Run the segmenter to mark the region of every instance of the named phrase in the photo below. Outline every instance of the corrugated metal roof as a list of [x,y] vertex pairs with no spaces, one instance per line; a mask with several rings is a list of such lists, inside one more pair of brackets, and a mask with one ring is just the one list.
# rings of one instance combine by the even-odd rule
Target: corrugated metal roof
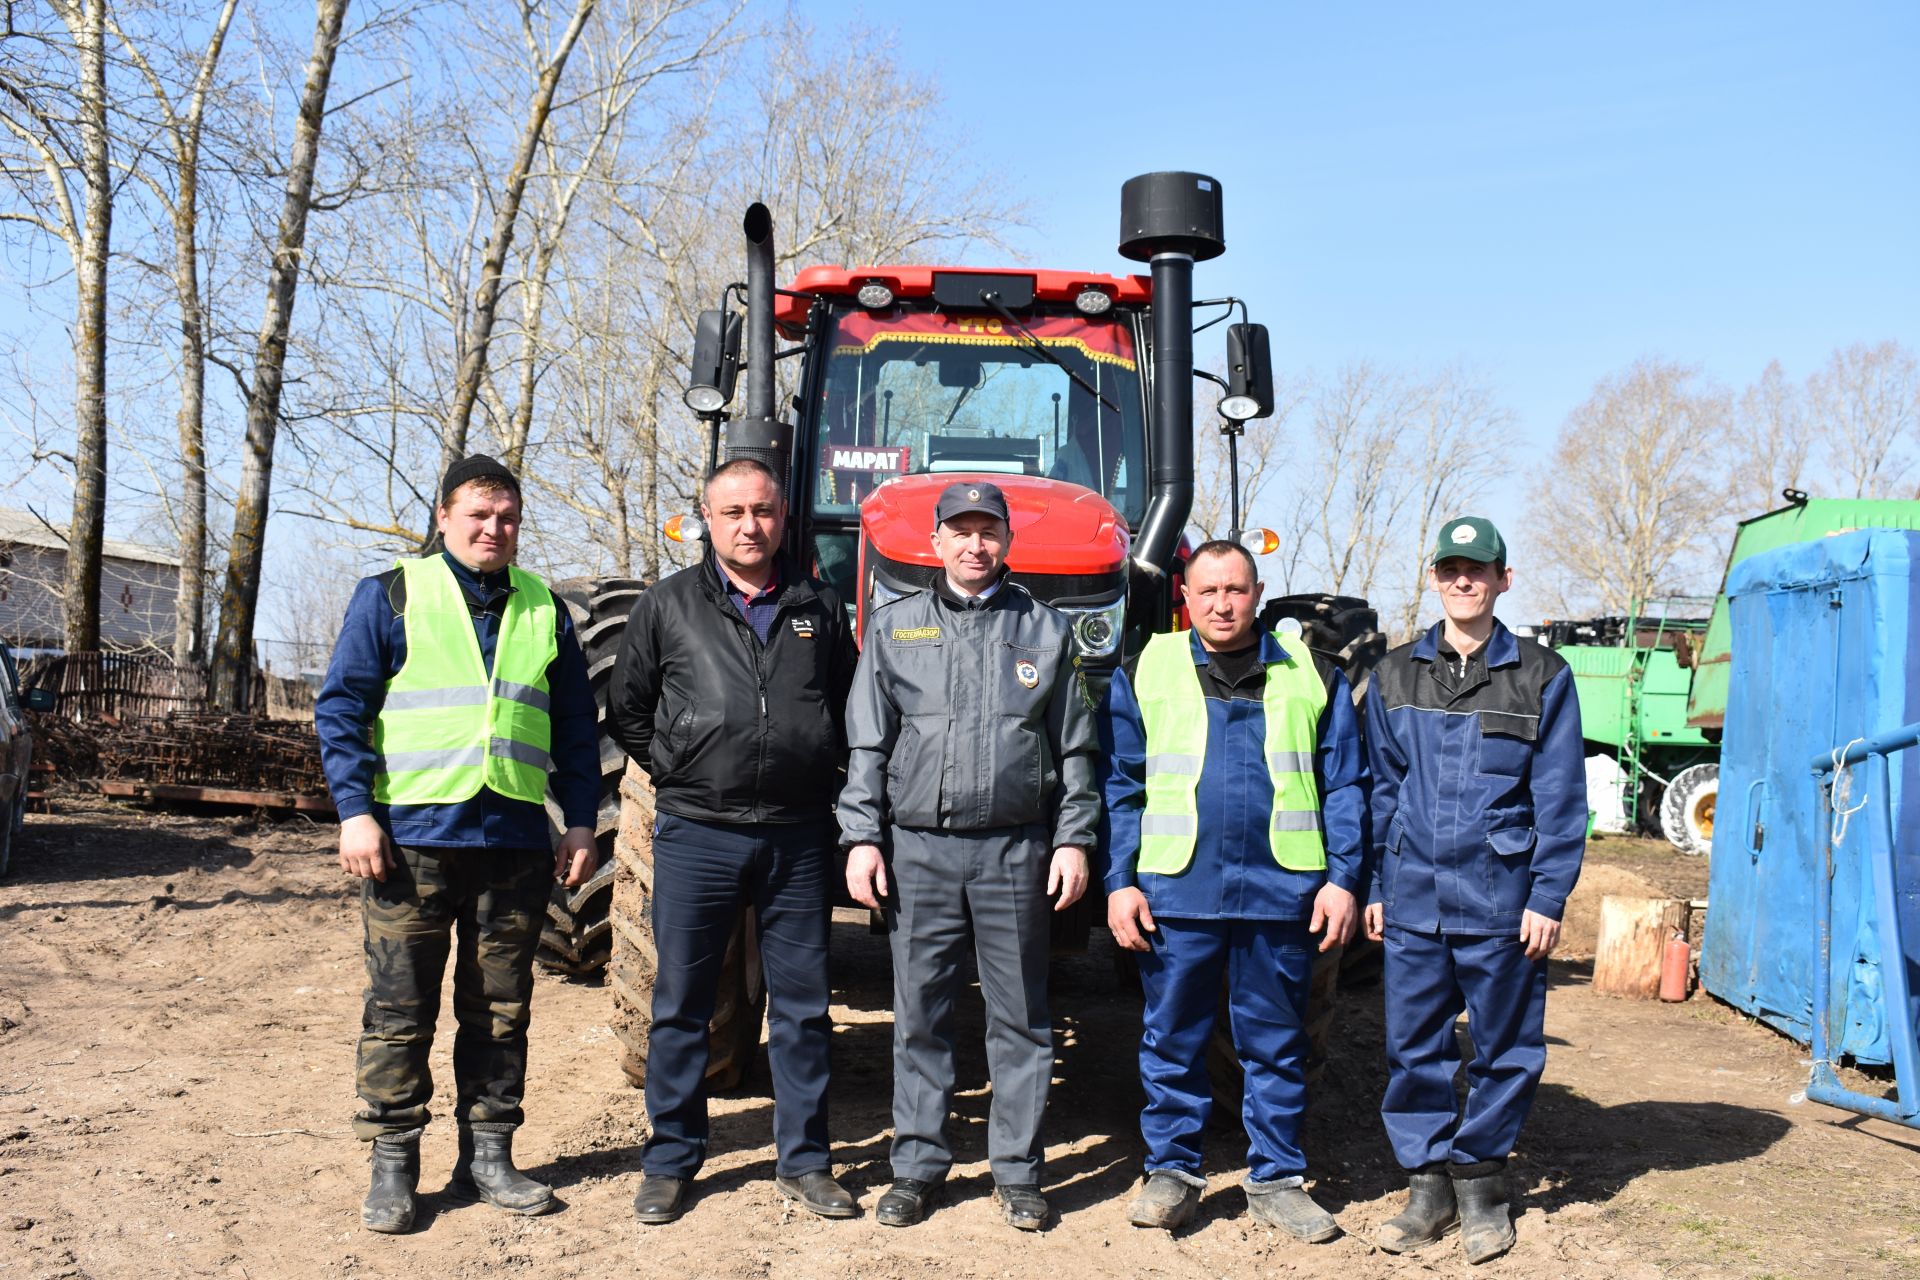
[[[63,526],[55,525],[52,530],[36,516],[30,512],[0,508],[0,544],[11,543],[41,547],[65,552],[67,546]],[[122,539],[106,538],[103,542],[103,557],[177,567],[179,562],[177,555]]]

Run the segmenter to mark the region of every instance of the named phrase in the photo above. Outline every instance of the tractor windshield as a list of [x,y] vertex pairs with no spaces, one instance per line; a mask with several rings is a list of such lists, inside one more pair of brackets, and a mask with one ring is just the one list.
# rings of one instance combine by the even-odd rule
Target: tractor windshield
[[[897,475],[964,471],[1042,476],[1078,484],[1102,494],[1134,529],[1145,511],[1147,486],[1142,389],[1130,319],[1124,316],[1090,318],[1074,313],[1029,315],[1017,326],[993,316],[955,315],[897,307],[882,312],[840,312],[830,339],[818,424],[815,513],[851,516],[876,486]],[[1058,364],[1034,350],[1036,342],[1057,358]]]

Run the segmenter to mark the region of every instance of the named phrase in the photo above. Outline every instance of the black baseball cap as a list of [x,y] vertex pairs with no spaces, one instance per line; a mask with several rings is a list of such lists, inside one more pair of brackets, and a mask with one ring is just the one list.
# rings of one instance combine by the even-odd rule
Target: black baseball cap
[[476,479],[491,478],[499,480],[512,489],[518,498],[521,494],[521,487],[517,478],[505,465],[488,455],[474,454],[460,459],[449,466],[443,478],[440,493],[440,501],[443,506],[460,486]]
[[1009,509],[1004,495],[999,487],[989,482],[961,481],[948,486],[940,495],[935,509],[936,521],[942,523],[964,514],[977,513],[988,515],[1004,521],[1009,521]]

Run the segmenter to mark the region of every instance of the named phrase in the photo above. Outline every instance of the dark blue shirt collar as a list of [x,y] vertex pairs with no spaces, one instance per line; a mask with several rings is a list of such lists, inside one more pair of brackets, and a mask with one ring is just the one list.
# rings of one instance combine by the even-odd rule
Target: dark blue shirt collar
[[[1289,654],[1283,647],[1274,633],[1259,630],[1260,660],[1265,666],[1289,660]],[[1190,646],[1194,663],[1198,667],[1209,665],[1210,657],[1197,631],[1189,630]]]
[[[1518,639],[1496,618],[1490,636],[1483,650],[1488,669],[1515,665],[1519,662]],[[1445,623],[1441,622],[1433,625],[1415,644],[1412,655],[1415,660],[1431,662],[1437,659]]]
[[461,562],[448,551],[443,551],[442,556],[454,574],[456,580],[468,595],[483,605],[488,604],[502,592],[512,592],[509,569],[505,568],[487,574],[470,568]]

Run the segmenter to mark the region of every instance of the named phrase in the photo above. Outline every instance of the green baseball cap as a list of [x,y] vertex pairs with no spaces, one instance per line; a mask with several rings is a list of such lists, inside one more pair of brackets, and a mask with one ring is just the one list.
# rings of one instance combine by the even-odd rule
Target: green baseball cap
[[1500,533],[1490,521],[1478,516],[1464,516],[1447,521],[1441,525],[1430,560],[1433,565],[1449,557],[1458,557],[1486,563],[1506,563],[1507,547]]

